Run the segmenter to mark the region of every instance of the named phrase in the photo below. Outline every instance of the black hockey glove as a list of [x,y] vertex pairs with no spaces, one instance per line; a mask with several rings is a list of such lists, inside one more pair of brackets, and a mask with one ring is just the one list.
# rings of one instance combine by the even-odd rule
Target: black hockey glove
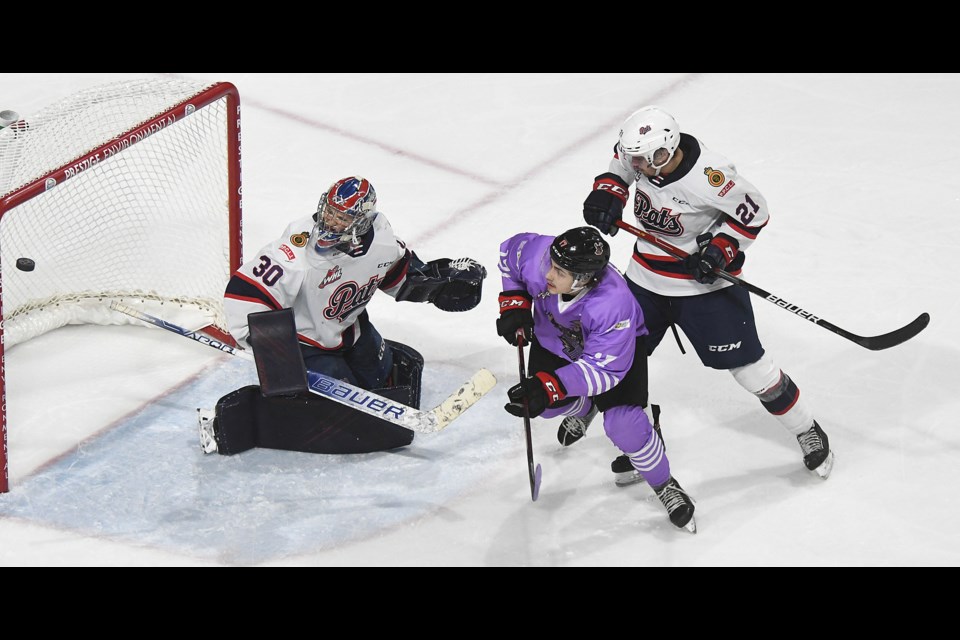
[[628,199],[629,187],[620,176],[613,173],[605,173],[595,178],[594,189],[587,197],[583,205],[583,215],[585,222],[595,227],[603,233],[614,237],[619,230],[615,222],[622,220],[622,213]]
[[720,268],[729,271],[734,271],[740,268],[744,261],[744,254],[739,251],[739,242],[734,238],[722,233],[714,236],[708,232],[697,237],[698,251],[688,256],[684,262],[685,269],[692,273],[697,282],[705,284],[712,284],[718,279],[714,269]]
[[481,300],[483,281],[487,275],[486,269],[477,261],[470,258],[459,258],[448,262],[441,270],[442,275],[449,281],[439,289],[431,301],[434,306],[444,311],[453,312],[461,312],[475,308]]
[[533,334],[532,298],[526,291],[520,290],[503,291],[499,296],[500,316],[496,322],[498,335],[503,336],[510,345],[517,346],[517,329],[523,329],[524,343],[529,344]]
[[542,414],[546,408],[553,405],[566,397],[566,392],[560,381],[553,372],[541,371],[515,385],[508,390],[509,403],[504,406],[507,412],[518,417],[523,417],[523,399],[527,399],[529,414],[529,418],[534,418]]
[[396,295],[396,301],[428,302],[446,312],[460,312],[472,309],[479,304],[482,294],[482,283],[487,274],[486,269],[478,262],[470,258],[459,258],[455,260],[444,258],[425,263],[412,261],[404,283]]

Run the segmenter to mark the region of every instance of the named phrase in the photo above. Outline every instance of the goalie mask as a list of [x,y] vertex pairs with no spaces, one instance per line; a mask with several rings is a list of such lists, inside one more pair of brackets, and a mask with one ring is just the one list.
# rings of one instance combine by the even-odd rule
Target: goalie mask
[[377,195],[371,183],[362,177],[353,176],[336,181],[321,197],[317,210],[314,216],[315,222],[310,241],[316,251],[324,252],[346,242],[355,245],[360,243],[360,238],[369,231],[378,213],[376,207]]
[[678,123],[672,116],[656,106],[649,106],[636,111],[627,118],[621,129],[617,148],[620,161],[624,168],[639,176],[644,175],[641,170],[648,166],[656,171],[654,176],[659,176],[662,169],[672,160],[680,142],[680,131]]

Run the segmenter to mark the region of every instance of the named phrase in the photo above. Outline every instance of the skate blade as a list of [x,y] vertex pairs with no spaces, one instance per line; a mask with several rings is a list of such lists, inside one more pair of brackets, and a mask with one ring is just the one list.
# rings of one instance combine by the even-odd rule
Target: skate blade
[[825,480],[830,476],[834,465],[835,457],[832,449],[828,454],[828,455],[820,465],[816,469],[812,470],[812,473],[816,474],[820,479]]
[[630,486],[636,484],[644,483],[645,479],[638,472],[634,471],[632,472],[627,472],[616,474],[615,481],[616,486],[621,487]]

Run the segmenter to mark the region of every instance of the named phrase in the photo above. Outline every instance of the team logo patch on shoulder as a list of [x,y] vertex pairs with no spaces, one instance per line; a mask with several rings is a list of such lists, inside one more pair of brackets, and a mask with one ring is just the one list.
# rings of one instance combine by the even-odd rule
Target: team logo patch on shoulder
[[295,234],[290,237],[290,243],[297,247],[302,247],[306,246],[309,236],[309,232],[300,232],[302,233]]
[[321,281],[318,286],[318,288],[323,288],[328,285],[339,280],[342,276],[342,268],[338,265],[328,270],[328,271],[325,277]]
[[726,179],[723,173],[710,167],[706,167],[703,172],[707,177],[709,184],[714,187],[719,187],[724,184]]
[[735,185],[735,181],[730,180],[723,188],[718,194],[719,197],[724,197]]
[[295,259],[295,255],[293,251],[290,247],[285,244],[281,244],[279,248],[285,255],[291,261]]
[[617,322],[613,327],[613,330],[618,330],[616,331],[627,329],[631,327],[631,321],[628,319]]

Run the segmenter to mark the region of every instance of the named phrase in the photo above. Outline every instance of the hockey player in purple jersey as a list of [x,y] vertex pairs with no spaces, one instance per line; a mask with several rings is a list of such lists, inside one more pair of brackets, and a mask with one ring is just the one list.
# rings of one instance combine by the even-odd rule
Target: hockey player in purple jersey
[[[696,533],[693,501],[672,476],[664,446],[646,414],[647,394],[646,330],[643,314],[616,268],[609,264],[610,247],[597,231],[588,226],[569,230],[555,237],[525,232],[501,243],[499,267],[503,278],[497,332],[516,347],[518,332],[530,346],[528,376],[508,391],[509,403],[504,408],[513,415],[523,417],[523,401],[526,397],[530,417],[586,419],[602,412],[605,433],[656,492],[674,525]],[[562,425],[558,434],[562,444],[566,432]]]
[[712,151],[696,138],[681,131],[675,119],[657,106],[649,106],[632,113],[623,124],[608,171],[596,177],[593,189],[584,202],[583,219],[604,233],[615,235],[629,196],[630,185],[635,184],[633,213],[643,230],[662,237],[691,255],[683,261],[638,238],[626,274],[628,284],[643,310],[650,333],[646,346],[651,354],[671,326],[679,326],[691,342],[704,366],[729,371],[738,384],[758,398],[765,409],[798,439],[805,467],[825,480],[832,470],[834,458],[826,435],[793,380],[776,365],[760,343],[748,291],[716,276],[716,268],[739,276],[746,250],[770,220],[766,200],[726,157]]

